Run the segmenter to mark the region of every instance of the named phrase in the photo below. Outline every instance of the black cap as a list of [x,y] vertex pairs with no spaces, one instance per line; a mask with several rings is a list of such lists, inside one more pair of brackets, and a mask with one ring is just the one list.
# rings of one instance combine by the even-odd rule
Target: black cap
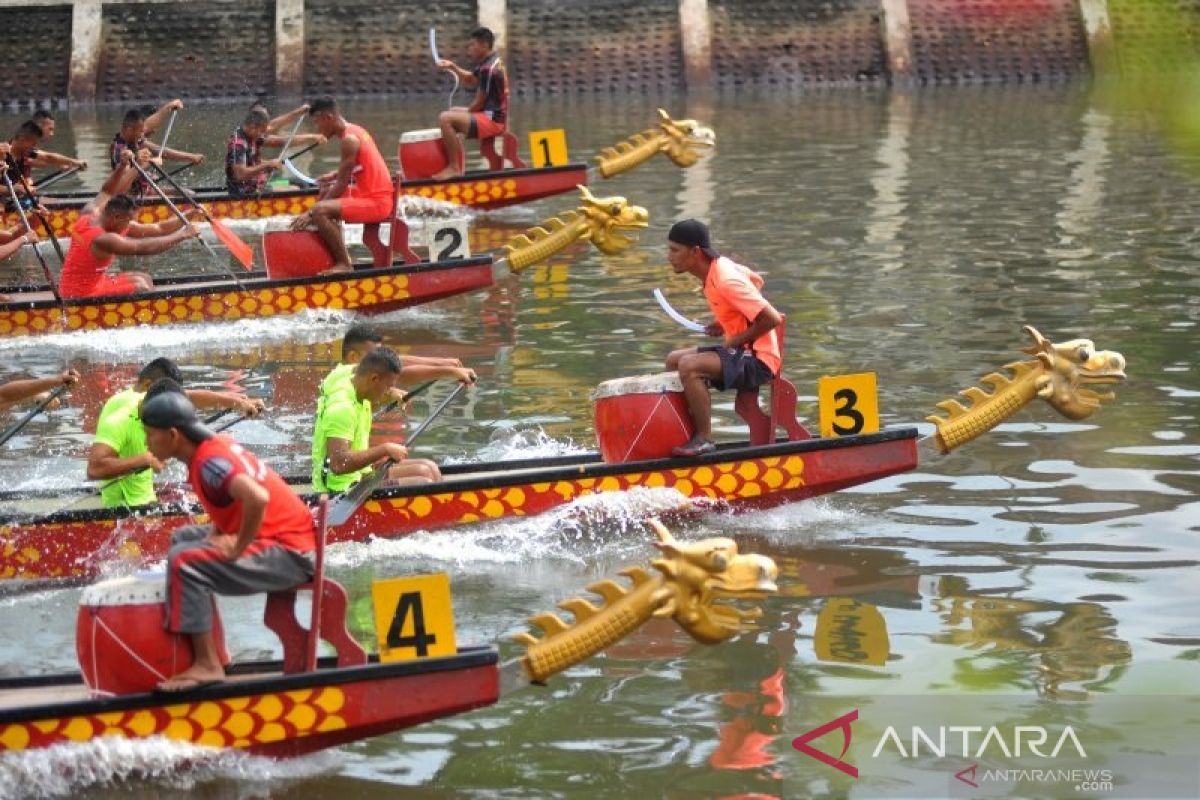
[[704,254],[710,258],[717,258],[720,254],[712,247],[708,227],[697,219],[687,219],[675,223],[671,228],[668,234],[668,240],[680,244],[690,247],[700,247]]
[[197,419],[194,405],[182,392],[166,391],[151,398],[143,403],[139,416],[144,425],[158,429],[177,428],[194,444],[212,438],[213,433]]

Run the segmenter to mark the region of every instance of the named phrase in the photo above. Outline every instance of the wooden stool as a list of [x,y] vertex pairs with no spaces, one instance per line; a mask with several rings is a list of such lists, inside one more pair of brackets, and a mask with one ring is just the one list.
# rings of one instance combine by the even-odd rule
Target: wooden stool
[[[521,160],[518,154],[518,141],[516,136],[508,129],[497,136],[479,140],[479,153],[487,160],[490,171],[499,171],[505,169],[505,160],[511,163],[513,168],[525,168],[526,164]],[[495,143],[497,138],[502,139],[502,155],[496,152]]]
[[[776,428],[783,427],[790,441],[812,438],[811,433],[799,422],[796,411],[797,405],[797,392],[795,386],[780,374],[770,382],[771,392],[770,414],[764,413],[759,402],[759,388],[737,391],[734,410],[747,422],[750,433],[749,441],[752,446],[757,446],[774,443]],[[777,327],[781,359],[784,351],[784,338],[786,319]]]

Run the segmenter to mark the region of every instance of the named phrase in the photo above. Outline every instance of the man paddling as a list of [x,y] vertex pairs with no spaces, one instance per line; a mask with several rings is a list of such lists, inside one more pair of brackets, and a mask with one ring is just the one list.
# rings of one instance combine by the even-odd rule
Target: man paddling
[[86,162],[41,149],[39,146],[43,138],[43,130],[31,119],[20,125],[13,137],[9,141],[5,161],[9,169],[9,177],[19,195],[26,195],[25,183],[31,181],[32,169],[36,167],[86,168]]
[[[405,355],[399,356],[401,363],[401,372],[397,383],[384,398],[384,402],[404,402],[406,394],[400,386],[409,386],[431,380],[455,380],[472,385],[478,378],[473,370],[463,367],[460,359]],[[335,390],[349,385],[356,366],[364,356],[382,345],[383,336],[369,325],[355,324],[349,328],[343,338],[341,361],[323,380],[320,387],[320,397],[328,397]]]
[[348,381],[326,379],[330,394],[322,393],[318,401],[312,444],[312,479],[315,490],[323,492],[344,492],[367,475],[372,467],[387,458],[397,462],[388,472],[393,485],[423,484],[441,480],[441,474],[435,463],[424,459],[407,460],[407,448],[393,441],[371,447],[369,442],[373,407],[386,401],[400,376],[402,368],[399,357],[387,347],[377,347],[365,354],[354,368]]
[[[182,161],[197,165],[205,160],[202,154],[165,148],[149,140],[147,136],[154,133],[167,119],[172,112],[180,110],[184,107],[181,100],[175,99],[149,113],[139,108],[129,109],[123,118],[121,127],[110,145],[110,166],[115,169],[120,166],[123,153],[127,151],[138,153],[144,150],[161,165],[163,159]],[[139,177],[128,190],[131,195],[138,197],[154,193],[151,185]]]
[[349,272],[352,268],[349,254],[345,244],[342,223],[372,223],[386,220],[392,215],[394,200],[394,187],[387,165],[370,134],[363,128],[344,119],[332,97],[321,97],[310,104],[310,116],[318,131],[329,140],[340,139],[341,160],[337,170],[319,177],[321,188],[318,201],[309,211],[297,216],[292,225],[293,229],[303,229],[313,225],[335,261],[328,273]]
[[212,633],[213,594],[246,595],[284,590],[313,579],[316,538],[312,514],[298,495],[269,467],[231,438],[215,435],[197,419],[194,406],[182,393],[168,390],[146,401],[140,411],[151,455],[161,463],[176,458],[187,465],[189,483],[212,523],[186,526],[174,532],[167,562],[167,630],[191,636],[194,658],[191,666],[158,685],[159,692],[182,692],[225,679],[225,674]]
[[675,223],[668,233],[668,260],[676,274],[689,273],[702,282],[704,295],[716,320],[705,328],[709,336],[724,336],[723,345],[685,348],[671,352],[666,361],[666,370],[678,370],[696,433],[690,441],[671,452],[678,457],[691,457],[715,451],[711,430],[711,402],[708,386],[720,390],[752,389],[770,381],[780,372],[781,356],[777,329],[783,318],[761,295],[762,279],[753,271],[721,255],[712,247],[707,226],[693,218]]
[[37,398],[44,393],[54,389],[61,385],[72,386],[79,381],[79,374],[74,370],[67,370],[57,376],[38,379],[21,379],[8,382],[0,385],[0,411],[4,411],[11,407],[24,401]]
[[[119,193],[122,186],[128,186],[136,172],[132,163],[135,154],[127,151],[94,200],[83,208],[71,231],[71,242],[62,271],[59,291],[63,298],[91,297],[128,294],[152,289],[153,279],[148,273],[135,271],[107,273],[116,256],[151,255],[163,253],[185,240],[199,236],[199,230],[192,225],[185,225],[176,217],[150,225],[133,222],[137,206],[129,195]],[[197,207],[187,212],[194,215],[202,214]]]
[[[273,134],[272,126],[280,120],[296,119],[308,111],[308,106],[304,105],[274,120],[270,118],[266,109],[258,104],[247,112],[241,125],[227,142],[226,159],[226,187],[230,194],[236,197],[247,197],[262,194],[270,172],[284,167],[280,159],[262,160],[261,147],[282,148],[288,141],[288,137]],[[325,142],[322,134],[298,134],[291,140],[296,145],[319,144]]]
[[[32,116],[30,121],[37,125],[42,134],[41,141],[43,145],[56,134],[56,120],[48,109],[38,109]],[[87,161],[83,159],[74,159],[68,156],[40,149],[40,154],[47,164],[69,169],[77,169],[81,171],[86,171],[88,167]],[[35,163],[34,166],[40,166],[44,165]]]
[[[164,378],[183,384],[183,374],[171,359],[159,357],[151,361],[142,368],[133,386],[114,395],[104,404],[97,422],[95,438],[87,457],[87,479],[108,481],[101,492],[103,505],[107,508],[143,506],[157,501],[153,481],[154,473],[162,471],[164,464],[147,449],[145,429],[138,412],[150,388]],[[255,416],[265,408],[261,400],[248,398],[238,393],[193,389],[185,392],[190,401],[202,407],[230,409],[249,417]]]
[[463,148],[459,135],[482,140],[500,135],[506,131],[509,94],[506,72],[499,53],[494,50],[494,33],[486,27],[481,27],[472,32],[467,47],[468,56],[478,65],[472,70],[464,69],[451,60],[442,59],[437,62],[437,68],[455,75],[464,87],[477,89],[474,99],[468,107],[455,107],[442,112],[438,119],[449,162],[448,166],[434,175],[434,179],[445,179],[462,175],[460,164]]

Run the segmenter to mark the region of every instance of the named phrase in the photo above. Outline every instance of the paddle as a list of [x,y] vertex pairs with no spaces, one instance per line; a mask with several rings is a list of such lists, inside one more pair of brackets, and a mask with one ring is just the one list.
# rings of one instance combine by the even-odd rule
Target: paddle
[[[398,462],[389,458],[380,465],[371,476],[362,480],[341,496],[328,514],[328,526],[335,527],[344,524],[386,479],[390,468]],[[407,439],[406,446],[410,446],[457,396],[466,387],[461,382],[454,390],[413,432]]]
[[[65,321],[65,309],[63,301],[49,267],[41,253],[38,242],[33,242],[33,247],[46,279],[49,288],[58,304]],[[7,171],[3,170],[3,177],[11,199],[16,207],[26,232],[31,234],[32,230],[26,214]]]
[[47,187],[58,181],[71,175],[81,170],[81,166],[74,166],[76,167],[64,168],[38,182],[34,187],[38,192],[42,192]]
[[[216,235],[226,246],[238,261],[248,270],[253,270],[253,249],[223,223],[213,218],[204,206],[186,194],[173,178],[160,167],[155,165],[158,172],[180,195],[184,197],[198,209],[208,222]],[[155,188],[169,205],[170,202],[157,186]],[[135,163],[139,171],[144,175],[144,171]]]
[[40,413],[51,403],[60,397],[69,387],[65,384],[53,390],[30,411],[16,423],[7,430],[0,434],[0,447],[14,436],[34,417]]
[[401,404],[405,403],[432,387],[438,381],[432,380],[418,385],[410,391],[406,392],[402,400],[398,400],[392,401],[384,406],[374,413],[373,420],[377,420],[383,416],[398,408]]
[[[177,217],[182,221],[185,226],[190,224],[185,216],[156,183],[148,175],[134,159],[131,164],[139,174],[155,191]],[[201,243],[213,258],[229,275],[237,285],[240,290],[245,288],[227,263],[219,257],[208,242],[201,238]],[[175,185],[173,181],[170,182]]]
[[705,333],[706,329],[704,325],[693,321],[683,315],[671,306],[660,289],[656,288],[653,293],[663,311],[674,321],[683,327],[691,331]]
[[47,235],[60,260],[60,264],[65,264],[65,256],[63,252],[51,225],[45,216],[38,208],[40,204],[39,200],[33,189],[24,175],[20,175],[20,179],[27,195],[33,203],[34,213],[42,224]]

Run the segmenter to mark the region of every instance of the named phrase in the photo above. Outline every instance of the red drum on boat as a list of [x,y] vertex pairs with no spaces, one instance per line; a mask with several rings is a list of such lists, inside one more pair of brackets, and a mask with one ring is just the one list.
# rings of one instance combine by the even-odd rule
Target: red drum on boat
[[[139,573],[135,575],[112,579],[86,587],[81,596],[76,629],[76,649],[84,681],[97,694],[121,695],[150,691],[160,682],[188,668],[194,659],[190,637],[166,631],[165,578],[164,573]],[[222,663],[229,663],[219,616],[214,602],[214,635]]]
[[[399,146],[399,160],[403,179],[409,181],[430,178],[448,165],[449,161],[441,130],[436,128],[404,132],[400,137]],[[461,150],[458,168],[462,169]]]
[[264,262],[270,279],[314,276],[332,267],[334,262],[333,257],[318,234],[314,231],[268,230],[263,235]]
[[595,428],[600,451],[605,462],[611,463],[668,457],[674,447],[682,445],[691,439],[695,431],[677,371],[611,380],[601,383],[593,395]]

